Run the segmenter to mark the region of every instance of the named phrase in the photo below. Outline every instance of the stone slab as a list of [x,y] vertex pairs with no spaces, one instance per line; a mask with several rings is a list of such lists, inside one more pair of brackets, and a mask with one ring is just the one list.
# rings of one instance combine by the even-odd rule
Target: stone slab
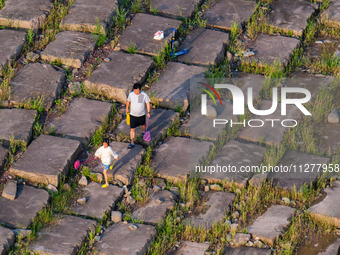
[[332,0],[334,1],[330,1],[329,7],[322,13],[322,17],[326,24],[330,25],[330,26],[339,28],[340,26],[340,1],[336,0]]
[[105,62],[101,63],[100,67],[96,69],[88,79],[84,82],[85,88],[91,92],[94,92],[102,94],[107,98],[114,99],[124,104],[125,104],[129,93],[131,92],[135,83],[142,83],[145,81],[147,73],[152,66],[152,58],[146,56],[134,54],[130,54],[119,51],[114,51],[107,57],[111,59],[110,63]]
[[190,17],[194,11],[196,6],[202,1],[198,0],[175,0],[170,2],[165,0],[152,0],[151,3],[150,8],[151,10],[155,10],[160,14],[168,17],[175,18],[190,18]]
[[334,124],[330,124],[329,123],[322,125],[320,128],[320,133],[321,143],[320,147],[324,149],[324,151],[334,153],[336,152],[340,145],[340,123]]
[[[288,168],[295,169],[292,167],[296,167],[296,173],[292,170],[289,172],[272,172],[268,174],[268,179],[272,179],[274,186],[278,185],[284,189],[293,189],[295,184],[295,188],[299,191],[305,183],[308,186],[311,182],[315,183],[322,172],[322,167],[318,170],[319,164],[330,164],[330,158],[323,157],[296,151],[287,151],[277,166],[282,166]],[[300,172],[300,166],[302,166],[303,172]],[[312,168],[314,163],[316,168],[312,169]]]
[[92,34],[88,34],[79,32],[71,31],[65,31],[57,34],[55,40],[47,45],[45,49],[41,54],[42,59],[50,62],[59,61],[63,64],[72,67],[76,68],[80,68],[83,63],[89,55],[91,51],[95,48],[96,44],[96,40]]
[[3,73],[3,70],[16,58],[20,55],[22,49],[25,43],[26,37],[26,33],[22,31],[11,30],[7,30],[3,29],[4,30],[0,30],[0,39],[1,43],[0,48],[0,75],[4,74]]
[[211,148],[212,144],[211,142],[200,141],[186,138],[178,137],[170,137],[169,140],[164,143],[156,149],[154,158],[151,165],[156,172],[157,176],[158,176],[172,182],[180,182],[186,180],[188,175],[194,172],[195,166],[200,163],[198,162],[202,159],[207,156]]
[[12,245],[14,244],[15,240],[15,235],[13,231],[9,229],[5,228],[1,226],[0,227],[0,255],[6,255]]
[[0,26],[29,29],[36,29],[41,28],[53,7],[53,2],[46,0],[6,0],[5,5],[0,11]]
[[331,223],[339,228],[340,228],[340,199],[339,195],[340,187],[340,182],[339,180],[335,182],[333,187],[329,187],[324,190],[325,191],[326,195],[323,200],[316,204],[311,207],[310,210],[313,216],[327,222]]
[[236,77],[232,79],[231,78],[232,83],[241,89],[244,95],[247,95],[247,91],[250,86],[252,88],[253,96],[253,100],[259,97],[260,96],[260,92],[266,81],[266,80],[265,76],[256,74],[248,73],[239,72],[232,74]]
[[253,238],[259,237],[261,241],[265,242],[271,246],[273,246],[274,240],[284,233],[296,209],[287,206],[279,205],[271,205],[265,213],[257,218],[254,223],[247,228],[247,232],[251,234]]
[[14,228],[27,228],[31,222],[36,216],[38,212],[44,208],[48,203],[49,199],[49,195],[47,191],[29,186],[18,186],[17,195],[16,200],[9,200],[0,196],[0,223],[8,226]]
[[[259,116],[255,115],[251,118],[255,119],[262,120],[264,124],[262,127],[252,127],[247,125],[247,122],[245,128],[243,128],[238,137],[252,142],[263,142],[267,144],[276,145],[280,143],[284,138],[284,133],[290,128],[282,126],[282,121],[289,119],[293,119],[297,121],[300,114],[300,110],[295,106],[291,105],[287,105],[287,114],[284,116],[281,115],[281,105],[282,104],[278,103],[277,108],[272,114]],[[263,100],[261,105],[260,110],[265,110],[270,109],[272,105],[272,101],[267,100]],[[285,121],[283,124],[287,126],[294,125],[294,121]],[[258,121],[250,124],[255,126],[259,126],[262,124]],[[277,121],[264,121],[267,119],[274,119]]]
[[100,0],[96,1],[90,0],[76,0],[70,8],[69,7],[68,13],[62,21],[60,25],[61,29],[66,30],[71,30],[75,31],[86,32],[97,33],[97,25],[99,25],[100,31],[105,34],[106,27],[107,29],[117,7],[117,0]]
[[191,79],[198,80],[204,78],[206,69],[202,67],[192,66],[187,65],[173,62],[169,62],[165,71],[160,77],[152,86],[148,91],[148,93],[152,103],[160,107],[167,108],[175,110],[179,107],[184,111],[186,111],[189,105]]
[[[4,168],[5,166],[6,160],[7,162],[7,158],[9,154],[8,148],[7,150],[0,142],[0,174]],[[1,174],[0,175],[1,177]]]
[[15,109],[0,109],[0,139],[9,142],[12,138],[16,141],[21,141],[27,144],[31,141],[32,137],[33,124],[37,114],[37,110]]
[[208,29],[200,28],[196,28],[188,34],[179,48],[179,52],[186,48],[188,51],[188,53],[178,57],[178,61],[186,63],[207,66],[216,64],[217,65],[224,60],[226,44],[229,42],[229,34],[221,32]]
[[[174,28],[177,30],[181,23],[181,21],[147,14],[138,13],[134,17],[131,24],[122,34],[119,41],[121,49],[127,50],[132,46],[136,46],[136,50],[140,53],[151,55],[155,56],[165,49],[166,45],[171,42],[171,38],[173,34],[173,30],[170,28]],[[158,31],[164,31],[164,39],[158,40],[153,39],[154,35]]]
[[37,183],[47,184],[45,185],[51,184],[57,187],[58,186],[61,175],[67,175],[70,168],[81,151],[81,145],[79,141],[47,135],[41,135],[31,143],[20,159],[13,164],[9,170],[10,173],[15,175]]
[[198,0],[175,0],[170,3],[168,1],[164,0],[152,0],[151,2],[150,9],[156,11],[160,14],[167,17],[174,18],[190,18],[190,17],[194,11],[196,6],[202,1]]
[[284,30],[285,32],[292,31],[294,35],[298,36],[302,36],[302,34],[307,25],[308,18],[309,19],[317,8],[317,5],[312,4],[310,1],[302,0],[287,0],[285,1],[276,1],[271,4],[271,10],[268,16],[268,24],[273,27],[277,27]]
[[112,107],[111,103],[93,100],[82,98],[75,98],[70,104],[66,112],[61,116],[56,118],[50,123],[49,123],[47,128],[51,130],[53,128],[55,134],[61,135],[65,135],[66,138],[75,139],[80,141],[85,144],[87,144],[92,136],[95,132],[109,117]]
[[[127,149],[128,145],[129,144],[120,142],[111,142],[110,145],[114,151],[118,154],[119,160],[115,162],[112,170],[108,170],[108,177],[113,178],[122,182],[126,185],[130,185],[133,179],[135,171],[139,165],[142,161],[142,157],[146,150],[140,145],[135,145],[135,147],[131,149]],[[100,173],[104,172],[100,163],[96,168],[93,169],[93,172]]]
[[340,250],[340,238],[337,239],[337,240],[326,248],[326,250],[319,253],[317,254],[320,255],[338,255]]
[[[176,197],[170,191],[166,190],[161,190],[163,191],[156,192],[150,199],[147,203],[133,212],[131,216],[132,218],[143,222],[143,224],[150,224],[157,225],[162,222],[168,211],[173,209],[176,203],[175,200]],[[164,201],[160,205],[157,201],[158,200]]]
[[[178,118],[179,114],[171,110],[157,109],[152,109],[151,112],[151,117],[150,117],[148,130],[151,135],[151,141],[149,142],[142,140],[141,143],[145,145],[151,145],[159,141],[163,137],[167,136],[167,129],[171,127],[171,124],[175,122]],[[126,119],[124,119],[118,126],[114,133],[122,135],[130,137],[130,127],[126,123]],[[141,137],[142,131],[142,127],[135,128],[135,137]]]
[[182,241],[180,244],[180,248],[174,253],[177,255],[203,255],[207,254],[205,252],[209,249],[210,243],[206,242],[207,243],[199,243],[187,241]]
[[112,185],[104,189],[101,184],[95,182],[91,182],[90,184],[83,189],[82,194],[86,199],[86,203],[83,205],[77,205],[72,208],[72,211],[77,214],[98,219],[103,219],[103,214],[109,212],[114,209],[115,205],[122,196],[124,192],[122,188]]
[[139,224],[133,224],[139,227],[135,230],[130,230],[128,224],[119,223],[111,226],[106,230],[103,237],[101,241],[96,243],[93,249],[98,252],[98,255],[124,254],[129,254],[134,255],[145,254],[150,246],[157,232],[154,226]]
[[31,63],[20,69],[16,76],[11,80],[10,84],[11,92],[11,96],[10,100],[12,104],[17,105],[28,103],[29,104],[31,100],[40,101],[46,109],[51,108],[54,102],[59,95],[65,78],[64,72],[58,71],[54,69],[51,65],[47,64],[35,63]]
[[180,130],[183,135],[188,136],[194,138],[212,141],[217,141],[218,137],[222,135],[223,131],[227,132],[228,128],[227,124],[219,124],[214,127],[213,124],[214,119],[224,119],[236,121],[237,117],[232,115],[232,105],[230,102],[223,100],[222,107],[220,104],[214,105],[213,101],[208,99],[207,101],[207,105],[215,109],[217,116],[215,117],[211,117],[205,116],[201,114],[201,107],[196,107],[191,110],[190,115],[190,119],[186,120],[182,126],[180,126]]
[[289,61],[291,56],[296,48],[300,46],[300,41],[297,39],[289,37],[277,36],[268,35],[264,34],[259,34],[255,40],[250,40],[246,41],[245,46],[247,48],[256,54],[254,56],[243,58],[242,61],[246,63],[251,63],[255,62],[260,66],[265,66],[266,64],[271,65],[275,64],[275,62],[280,63],[285,66]]
[[233,248],[227,247],[224,253],[224,255],[270,255],[271,253],[271,249],[265,249],[259,248],[247,247]]
[[230,30],[235,22],[236,22],[239,27],[249,20],[253,14],[257,5],[255,1],[237,0],[238,1],[228,0],[218,1],[214,4],[212,8],[205,13],[204,17],[207,21],[207,25],[217,28],[222,29]]
[[[297,87],[306,89],[310,91],[312,98],[315,98],[322,88],[331,84],[334,79],[334,78],[330,76],[318,77],[318,76],[302,72],[297,72],[293,73],[291,78],[287,79],[285,83],[285,86],[290,87]],[[298,93],[289,93],[287,98],[301,98],[305,96],[304,94]]]
[[209,207],[205,212],[198,215],[189,217],[185,222],[195,228],[201,228],[210,229],[214,224],[218,224],[220,221],[224,219],[225,215],[229,212],[230,208],[233,204],[234,200],[237,196],[233,193],[225,192],[209,192],[207,196],[207,201],[204,205]]
[[[243,168],[255,166],[259,166],[264,157],[266,149],[260,146],[248,143],[243,143],[233,140],[227,143],[217,155],[216,157],[210,165],[213,166],[219,166],[222,168],[229,165],[236,168],[236,172],[228,172],[226,168],[224,173],[223,169],[219,170],[215,168],[215,172],[211,172],[207,171],[199,173],[202,177],[202,178],[207,179],[210,183],[221,182],[225,181],[230,183],[233,182],[237,186],[241,187],[245,187],[247,183],[248,179],[252,178],[253,172],[241,172]],[[207,170],[209,169],[202,169],[201,167],[201,171]]]
[[15,200],[17,191],[17,182],[14,180],[10,180],[8,181],[7,181],[4,188],[2,193],[2,197],[6,198],[10,200]]
[[35,240],[29,244],[28,248],[34,252],[41,254],[45,254],[66,255],[75,254],[80,248],[82,244],[86,239],[88,232],[94,231],[97,224],[97,222],[95,221],[78,217],[65,215],[56,217],[60,217],[52,226],[41,230],[38,234],[39,238]]

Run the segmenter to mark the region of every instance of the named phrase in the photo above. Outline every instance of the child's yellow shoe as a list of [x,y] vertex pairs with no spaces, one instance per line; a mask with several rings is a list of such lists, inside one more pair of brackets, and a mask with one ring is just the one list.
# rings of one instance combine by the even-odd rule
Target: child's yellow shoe
[[110,166],[110,170],[114,169],[113,168],[114,163],[113,162]]
[[110,185],[105,184],[101,186],[103,187],[101,188],[106,188]]

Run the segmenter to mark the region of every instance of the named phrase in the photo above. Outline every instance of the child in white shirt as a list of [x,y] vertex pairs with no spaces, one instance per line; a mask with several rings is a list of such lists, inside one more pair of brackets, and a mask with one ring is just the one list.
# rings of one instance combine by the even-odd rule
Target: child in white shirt
[[103,146],[100,147],[95,153],[95,158],[100,158],[102,162],[103,172],[105,179],[105,184],[101,186],[103,187],[101,188],[105,188],[109,186],[108,179],[107,170],[109,170],[111,165],[113,164],[112,157],[118,160],[118,154],[114,152],[110,146],[109,145],[109,139],[104,139],[103,142]]

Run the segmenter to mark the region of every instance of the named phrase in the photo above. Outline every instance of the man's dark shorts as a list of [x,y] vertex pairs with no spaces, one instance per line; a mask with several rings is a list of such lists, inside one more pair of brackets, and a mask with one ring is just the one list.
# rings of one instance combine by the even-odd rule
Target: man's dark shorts
[[137,117],[130,115],[130,128],[134,129],[135,128],[139,126],[145,125],[145,121],[146,117],[145,115],[138,117]]

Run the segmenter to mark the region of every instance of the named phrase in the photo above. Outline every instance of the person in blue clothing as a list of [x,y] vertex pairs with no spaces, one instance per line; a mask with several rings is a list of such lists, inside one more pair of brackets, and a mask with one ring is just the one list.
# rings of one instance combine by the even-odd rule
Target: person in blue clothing
[[141,87],[142,87],[140,83],[136,83],[133,87],[133,91],[129,93],[129,95],[127,99],[126,108],[126,112],[131,114],[130,115],[130,143],[128,147],[130,149],[134,147],[135,132],[135,128],[139,127],[137,126],[142,126],[143,132],[143,136],[145,131],[146,126],[145,125],[146,117],[150,118],[150,108],[151,110],[150,102],[150,98],[145,92],[141,91]]

